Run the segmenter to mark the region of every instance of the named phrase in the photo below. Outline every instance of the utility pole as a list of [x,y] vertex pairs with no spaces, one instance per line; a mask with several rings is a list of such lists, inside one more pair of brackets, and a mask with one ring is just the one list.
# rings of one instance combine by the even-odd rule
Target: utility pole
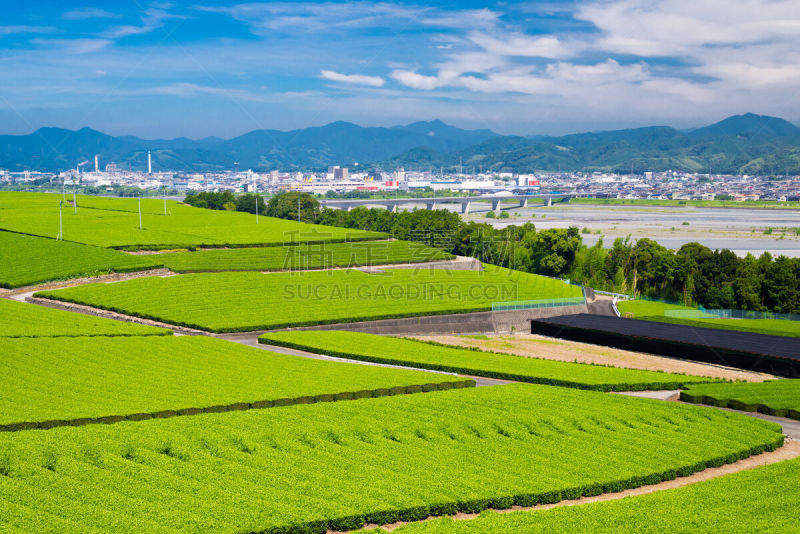
[[300,195],[298,192],[298,223],[300,223],[301,213],[301,202]]
[[62,219],[63,201],[59,203],[59,229],[58,240],[63,240],[63,223]]
[[74,188],[73,191],[73,200],[74,214],[77,214],[77,205],[76,192]]
[[258,196],[256,192],[254,195],[255,204],[256,224],[260,223],[259,222],[258,215]]
[[165,217],[167,215],[166,198],[166,186],[164,189],[163,196],[164,209],[164,213]]
[[138,200],[139,221],[139,229],[142,230],[142,223],[141,204],[141,195],[140,193]]

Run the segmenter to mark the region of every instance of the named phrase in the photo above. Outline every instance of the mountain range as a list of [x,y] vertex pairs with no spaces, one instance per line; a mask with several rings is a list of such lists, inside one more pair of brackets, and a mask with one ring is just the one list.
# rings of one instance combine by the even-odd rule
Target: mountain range
[[800,174],[800,128],[784,119],[747,113],[730,117],[711,125],[687,131],[665,126],[581,133],[555,137],[537,136],[503,136],[488,130],[464,130],[436,120],[392,127],[364,127],[341,121],[322,126],[289,131],[256,130],[228,140],[212,137],[196,140],[181,138],[165,140],[146,140],[131,136],[111,136],[85,127],[77,131],[55,128],[42,128],[29,135],[0,135],[0,167],[13,171],[28,170],[51,171],[72,168],[85,161],[92,167],[94,155],[98,155],[102,166],[111,161],[124,169],[145,170],[148,150],[152,152],[153,170],[210,171],[239,168],[258,170],[320,169],[332,165],[392,169],[398,167],[426,170],[430,168],[489,170],[497,172],[572,171],[659,171],[668,169],[701,172],[757,174]]

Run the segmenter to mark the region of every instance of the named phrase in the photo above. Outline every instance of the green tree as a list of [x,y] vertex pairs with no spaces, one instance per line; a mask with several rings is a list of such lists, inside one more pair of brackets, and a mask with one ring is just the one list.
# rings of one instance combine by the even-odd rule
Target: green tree
[[257,205],[257,212],[262,215],[266,215],[266,205],[261,195],[248,193],[240,196],[236,200],[235,207],[236,211],[245,212],[255,214]]
[[320,217],[320,205],[318,200],[308,193],[296,192],[286,192],[277,194],[270,199],[266,207],[265,215],[290,220],[299,220],[302,222],[313,223]]

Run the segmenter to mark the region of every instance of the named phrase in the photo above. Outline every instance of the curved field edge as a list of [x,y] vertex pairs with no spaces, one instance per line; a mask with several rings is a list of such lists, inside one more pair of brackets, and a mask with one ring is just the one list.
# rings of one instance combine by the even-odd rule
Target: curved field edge
[[749,403],[736,399],[728,398],[721,396],[716,396],[699,393],[692,393],[690,389],[689,391],[681,391],[680,396],[681,401],[694,404],[700,404],[723,408],[728,408],[740,411],[760,413],[772,416],[800,420],[800,410],[788,408],[778,408],[761,403]]
[[[574,381],[554,379],[520,374],[483,370],[467,367],[423,363],[400,359],[371,356],[350,352],[323,349],[299,343],[271,338],[267,333],[258,338],[259,344],[278,346],[293,349],[343,358],[369,362],[410,367],[435,371],[451,372],[460,374],[536,384],[557,386],[594,391],[607,392],[638,391],[678,389],[699,383],[695,382],[672,381],[610,384],[599,384],[595,385]],[[713,378],[708,383],[715,382]],[[441,344],[440,346],[453,347]],[[500,353],[491,353],[497,354],[508,355]]]
[[[241,458],[245,468],[259,468],[251,473],[259,478],[248,480],[237,488],[240,492],[250,489],[252,482],[264,476],[263,467],[281,465],[292,451],[303,471],[315,472],[315,462],[321,466],[331,465],[337,476],[317,477],[331,482],[330,487],[309,489],[322,491],[319,497],[334,503],[325,505],[325,513],[314,512],[316,500],[300,500],[309,512],[294,519],[281,514],[291,509],[282,505],[281,494],[274,496],[274,510],[261,518],[238,517],[244,527],[224,529],[242,532],[289,533],[321,533],[330,530],[350,530],[360,528],[366,523],[379,524],[423,519],[431,515],[451,515],[459,512],[476,513],[488,508],[500,509],[556,502],[567,499],[611,493],[690,475],[710,467],[717,467],[767,451],[772,451],[784,444],[779,425],[736,414],[641,399],[637,400],[600,394],[537,386],[511,385],[389,399],[377,399],[308,407],[297,406],[275,411],[274,418],[254,413],[226,414],[210,414],[177,421],[154,421],[116,425],[112,428],[57,429],[49,433],[22,432],[8,440],[9,452],[16,450],[26,455],[19,472],[13,463],[6,470],[8,485],[0,477],[0,501],[3,488],[15,505],[25,502],[36,503],[37,520],[44,521],[51,510],[37,499],[49,497],[47,492],[36,491],[43,481],[49,489],[54,477],[59,477],[61,497],[72,499],[83,490],[77,480],[90,480],[88,491],[94,491],[95,476],[99,478],[97,490],[118,491],[113,473],[105,477],[106,470],[96,468],[107,466],[113,471],[123,462],[125,473],[132,474],[128,467],[138,471],[142,465],[166,476],[192,477],[191,466],[208,467],[206,460],[220,458],[220,466],[231,467],[231,457],[213,444],[218,432],[229,438],[231,431],[241,430],[241,439],[230,444],[227,449]],[[400,501],[368,499],[370,505],[362,506],[357,489],[374,482],[372,478],[350,480],[341,476],[371,460],[378,460],[388,473],[404,469],[403,465],[395,465],[388,454],[368,450],[375,447],[368,437],[383,434],[387,444],[393,442],[391,434],[405,430],[414,443],[407,447],[391,447],[401,460],[421,459],[426,473],[431,475],[427,461],[443,462],[439,448],[432,449],[424,434],[454,416],[469,425],[462,430],[468,431],[481,415],[486,416],[487,430],[506,417],[497,407],[523,406],[537,398],[551,397],[576,400],[588,415],[602,413],[607,408],[626,406],[619,414],[631,415],[644,426],[649,426],[651,412],[658,412],[671,431],[650,433],[650,439],[665,439],[670,443],[655,454],[661,459],[644,467],[635,458],[620,456],[622,474],[613,467],[598,470],[593,474],[581,474],[562,454],[559,468],[554,472],[540,471],[550,483],[539,484],[522,474],[536,474],[537,469],[521,472],[495,465],[503,474],[516,475],[517,483],[506,486],[504,490],[472,491],[469,485],[457,486],[457,482],[448,478],[436,482],[440,489],[420,498],[411,498]],[[67,460],[77,455],[83,467],[67,462],[64,474],[59,476],[60,468],[49,460],[48,451],[60,438],[71,443],[61,451]],[[480,439],[492,438],[496,444],[502,443],[503,459],[510,450],[531,450],[516,444],[527,439],[520,435],[504,434],[497,430]],[[348,453],[339,441],[340,436],[330,436],[331,429],[346,426],[350,419],[340,420],[346,414],[353,415],[356,422],[350,429],[351,445],[368,444]],[[193,445],[170,441],[184,431],[202,429],[208,433]],[[396,490],[397,482],[379,476],[373,488],[385,497],[388,491]],[[720,423],[724,445],[717,439],[706,436],[707,425],[703,419]],[[107,464],[85,447],[96,442],[115,458]],[[250,447],[259,436],[266,436],[280,453],[272,452],[269,442],[262,453]],[[319,454],[281,449],[299,443],[321,448]],[[445,451],[461,453],[463,446],[451,443],[443,432],[439,437]],[[552,407],[540,409],[548,421],[547,414],[554,415],[557,421],[569,422],[571,418]],[[585,430],[575,425],[570,435],[589,446],[595,441],[590,437],[583,437]],[[420,474],[405,483],[410,492],[426,483]],[[603,450],[612,459],[619,453],[614,445],[619,440],[611,438]],[[417,423],[437,413],[444,404],[445,410],[438,420],[420,427]],[[280,471],[269,486],[284,492],[285,483]],[[223,524],[208,524],[218,531],[237,519],[226,514],[221,517]],[[149,510],[152,504],[137,500],[128,511]],[[258,493],[251,509],[261,510],[265,504],[263,495]],[[286,428],[287,439],[275,443],[276,430]],[[182,488],[193,499],[197,499],[195,483]],[[131,528],[127,522],[128,530],[141,529],[149,519],[145,516]],[[686,441],[688,454],[676,453],[676,445]],[[181,510],[168,507],[160,511],[162,515],[180,514]],[[499,390],[501,399],[499,405],[491,407],[489,402]],[[204,508],[209,511],[228,508],[226,502]],[[608,427],[597,434],[611,437],[617,429]],[[215,479],[215,475],[196,479],[204,486]],[[538,457],[530,457],[529,464],[535,466],[544,464]],[[536,420],[520,412],[519,423]],[[455,471],[470,470],[472,465],[456,465]],[[455,482],[457,492],[441,490]],[[206,449],[201,456],[193,458],[193,450]],[[259,454],[260,462],[241,455]],[[573,442],[558,437],[552,444]],[[182,501],[191,506],[201,505],[194,500]],[[398,420],[395,424],[389,416],[399,412]],[[484,470],[490,468],[491,463],[479,463]],[[471,406],[475,411],[468,414],[463,409]],[[481,453],[473,447],[472,459]],[[342,458],[342,467],[337,467],[336,458]],[[308,426],[315,421],[321,424],[318,428]],[[690,433],[677,435],[680,428]],[[207,498],[220,492],[208,491]],[[548,438],[563,433],[556,430]],[[130,516],[121,516],[121,520],[128,521]],[[92,514],[91,507],[82,513]],[[355,458],[359,458],[357,463],[347,462]],[[189,420],[193,425],[183,426]],[[145,452],[140,456],[137,448]]]
[[97,338],[155,336],[173,336],[173,330],[127,321],[120,321],[78,313],[72,313],[61,309],[48,306],[38,306],[33,303],[20,302],[12,299],[0,298],[0,339],[45,338]]
[[243,402],[203,407],[156,411],[131,414],[56,420],[19,422],[0,425],[0,432],[13,432],[38,429],[45,430],[52,428],[68,426],[81,426],[93,424],[110,424],[126,421],[138,421],[197,415],[203,413],[217,413],[288,406],[300,404],[310,404],[410,394],[473,387],[477,384],[471,378],[444,382],[433,382],[414,385],[372,389],[306,396],[249,402]]
[[444,315],[458,315],[491,311],[491,306],[485,307],[477,307],[469,309],[435,310],[388,314],[380,314],[319,320],[312,320],[250,325],[238,327],[220,328],[212,328],[206,325],[191,322],[179,321],[152,314],[137,312],[114,306],[104,306],[95,302],[91,302],[87,299],[71,298],[60,296],[56,292],[48,291],[38,291],[32,297],[77,304],[100,310],[104,310],[128,316],[155,321],[166,324],[213,333],[227,333],[250,332],[291,328],[337,324],[346,324],[359,322]]
[[566,500],[574,500],[584,497],[592,497],[608,493],[614,493],[660,483],[691,475],[709,468],[719,467],[767,452],[772,452],[784,445],[784,435],[771,441],[743,449],[730,454],[644,476],[640,476],[539,493],[527,493],[499,496],[493,498],[446,502],[404,509],[388,510],[362,515],[344,517],[255,531],[249,534],[321,534],[331,531],[347,531],[360,529],[368,524],[386,525],[400,521],[409,522],[420,521],[430,517],[449,516],[460,513],[471,514],[479,513],[485,510],[506,510],[515,507],[530,507],[540,505],[553,504]]
[[[429,521],[406,524],[393,531],[399,534],[427,534],[488,532],[492,534],[510,532],[572,532],[581,531],[618,532],[620,528],[630,532],[698,532],[756,532],[767,529],[778,532],[790,532],[796,524],[796,510],[800,502],[800,459],[793,458],[751,468],[712,479],[640,495],[628,496],[597,502],[576,502],[574,506],[553,507],[516,511],[509,513],[485,512],[473,518],[443,517]],[[380,528],[372,528],[360,532],[384,534],[388,531]]]

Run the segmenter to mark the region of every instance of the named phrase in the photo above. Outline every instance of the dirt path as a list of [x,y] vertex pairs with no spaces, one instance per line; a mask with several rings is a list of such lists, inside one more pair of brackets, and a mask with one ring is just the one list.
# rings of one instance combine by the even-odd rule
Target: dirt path
[[414,336],[418,339],[458,346],[475,348],[527,357],[534,357],[568,362],[591,363],[626,368],[677,373],[753,382],[760,382],[774,377],[769,375],[708,364],[617,349],[602,346],[557,339],[531,334],[516,334],[512,335],[466,336],[449,335]]
[[[583,497],[579,499],[562,501],[556,504],[540,505],[532,507],[520,507],[516,506],[506,510],[498,510],[499,513],[505,513],[519,511],[545,510],[560,507],[581,505],[596,502],[616,500],[628,497],[653,493],[670,489],[678,488],[727,475],[775,463],[800,457],[800,441],[787,440],[784,446],[773,452],[764,453],[716,468],[709,468],[689,476],[615,493],[608,493],[593,497]],[[391,532],[408,523],[405,522],[397,522],[389,525],[367,525],[364,529],[373,529],[380,528],[386,531]],[[460,513],[451,517],[457,520],[470,520],[476,518],[480,514],[466,514]],[[423,521],[431,520],[435,518],[429,518]],[[333,534],[330,530],[328,534]]]

